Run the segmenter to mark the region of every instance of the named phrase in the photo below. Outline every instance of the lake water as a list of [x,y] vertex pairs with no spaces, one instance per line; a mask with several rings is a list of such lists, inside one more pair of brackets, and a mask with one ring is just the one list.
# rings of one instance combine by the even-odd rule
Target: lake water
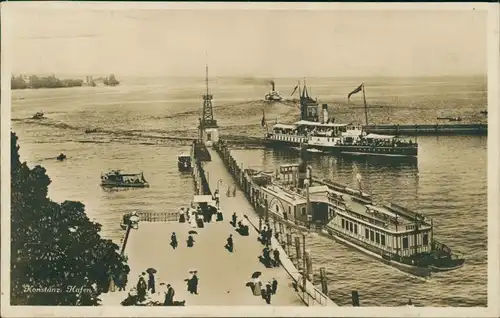
[[[191,176],[178,174],[175,156],[190,149],[187,142],[164,138],[171,136],[195,137],[204,91],[203,79],[177,78],[123,78],[121,86],[12,91],[12,127],[20,138],[21,158],[31,165],[39,164],[45,167],[52,181],[48,195],[55,201],[76,200],[84,202],[89,217],[103,224],[103,235],[118,241],[121,236],[119,224],[123,213],[134,211],[173,211],[190,201],[193,193]],[[410,297],[416,306],[487,306],[487,137],[458,137],[419,137],[419,163],[379,163],[317,155],[309,159],[316,175],[330,178],[356,187],[355,173],[362,174],[362,187],[378,200],[391,201],[433,217],[436,237],[466,256],[466,264],[461,270],[435,274],[429,280],[412,277],[333,241],[311,234],[307,238],[307,246],[312,252],[315,270],[324,265],[328,271],[330,297],[340,305],[350,305],[351,290],[359,290],[362,306],[402,306]],[[365,80],[370,122],[383,123],[435,123],[438,116],[461,116],[464,122],[486,122],[486,118],[478,112],[486,108],[486,78],[392,78]],[[291,122],[298,117],[298,108],[281,104],[267,104],[260,101],[269,89],[268,80],[252,78],[221,78],[210,81],[211,92],[214,96],[214,114],[220,125],[222,135],[234,137],[263,135],[264,131],[260,125],[263,110],[269,121]],[[347,103],[346,95],[360,84],[355,79],[306,79],[311,95],[330,105],[330,112],[341,122],[361,122],[365,119],[361,95],[351,97],[351,103]],[[240,148],[234,151],[236,157],[248,167],[270,170],[284,163],[298,162],[296,153],[266,149]],[[151,187],[147,189],[104,190],[99,186],[100,173],[112,168],[143,172]],[[277,87],[285,96],[290,94],[296,83],[294,79],[274,79]],[[37,121],[27,119],[42,110],[49,119]],[[61,151],[69,157],[64,163],[54,159]],[[84,134],[86,128],[98,128],[100,133]]]

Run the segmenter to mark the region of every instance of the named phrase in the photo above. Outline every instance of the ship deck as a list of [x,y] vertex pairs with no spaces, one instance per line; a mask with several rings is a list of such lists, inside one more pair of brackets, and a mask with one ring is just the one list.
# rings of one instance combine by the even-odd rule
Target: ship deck
[[[403,215],[398,214],[383,206],[376,203],[364,203],[357,200],[355,196],[342,192],[330,189],[328,191],[331,193],[342,196],[343,200],[346,205],[346,209],[354,212],[361,215],[362,219],[373,219],[379,222],[383,222],[387,225],[385,226],[388,230],[395,231],[400,230],[409,225],[415,224],[413,220]],[[368,207],[372,210],[379,212],[379,215],[384,215],[388,216],[386,219],[379,217],[368,211]],[[391,221],[391,218],[397,217],[398,223],[397,225]]]

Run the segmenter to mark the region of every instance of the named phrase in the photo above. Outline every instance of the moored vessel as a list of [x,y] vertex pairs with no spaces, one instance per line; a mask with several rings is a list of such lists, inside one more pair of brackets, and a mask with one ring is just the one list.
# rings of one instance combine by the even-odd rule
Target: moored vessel
[[128,187],[136,188],[140,188],[149,187],[149,183],[145,179],[143,173],[123,173],[119,170],[112,170],[101,175],[101,186],[106,187],[121,187],[130,188]]
[[[282,124],[278,123],[272,126],[271,131],[267,131],[264,139],[266,144],[277,147],[300,147],[303,143],[310,152],[318,152],[344,155],[367,156],[404,157],[418,157],[418,143],[395,135],[367,134],[363,129],[361,125],[335,123],[335,118],[330,118],[327,104],[322,104],[322,114],[319,113],[319,105],[317,100],[311,98],[308,94],[307,88],[305,84],[301,94],[299,89],[301,112],[301,120],[291,124]],[[320,114],[323,119],[320,121]]]
[[456,270],[464,265],[465,259],[453,253],[449,247],[436,239],[433,234],[434,225],[432,219],[420,213],[409,210],[397,204],[391,203],[385,204],[374,202],[370,195],[343,185],[326,180],[312,179],[312,169],[303,163],[281,166],[275,177],[266,184],[256,186],[256,199],[267,214],[310,229],[315,227],[318,233],[371,256],[386,264],[413,275],[425,277],[437,272]]
[[179,171],[191,171],[192,167],[191,155],[182,154],[177,157],[178,161],[178,167]]

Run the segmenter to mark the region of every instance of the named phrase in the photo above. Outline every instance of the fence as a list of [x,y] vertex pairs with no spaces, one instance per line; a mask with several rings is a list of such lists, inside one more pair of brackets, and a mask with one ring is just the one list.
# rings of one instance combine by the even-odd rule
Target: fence
[[177,222],[179,219],[180,212],[138,212],[139,220],[139,222]]

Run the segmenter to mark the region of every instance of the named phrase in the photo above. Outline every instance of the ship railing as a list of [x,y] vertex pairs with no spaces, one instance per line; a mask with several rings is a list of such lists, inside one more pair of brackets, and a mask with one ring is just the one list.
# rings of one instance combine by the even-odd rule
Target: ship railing
[[178,222],[179,220],[180,213],[178,212],[138,212],[137,214],[139,217],[139,222]]

